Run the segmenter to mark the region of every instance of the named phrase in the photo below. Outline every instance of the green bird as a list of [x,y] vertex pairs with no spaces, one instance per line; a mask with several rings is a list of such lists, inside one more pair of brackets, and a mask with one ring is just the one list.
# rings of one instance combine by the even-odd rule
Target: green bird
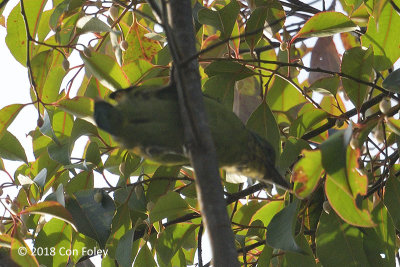
[[[96,101],[94,111],[94,118],[98,127],[109,133],[124,147],[143,157],[163,165],[188,165],[189,161],[183,150],[184,144],[184,137],[176,89],[172,86],[160,88],[144,86],[140,86],[116,91],[110,94],[110,98],[116,100],[117,104],[113,105],[104,101]],[[284,189],[290,188],[289,184],[281,175],[275,167],[275,153],[271,145],[264,139],[255,133],[247,129],[237,116],[223,105],[215,100],[204,95],[203,97],[209,125],[216,149],[219,166],[230,172],[235,172],[245,176],[265,182],[272,183]]]

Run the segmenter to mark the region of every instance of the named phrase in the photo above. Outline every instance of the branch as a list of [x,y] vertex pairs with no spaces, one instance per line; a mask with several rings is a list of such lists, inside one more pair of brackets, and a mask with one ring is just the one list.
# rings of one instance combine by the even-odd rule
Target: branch
[[173,60],[176,68],[173,74],[177,85],[178,99],[184,132],[184,144],[196,175],[196,184],[204,223],[208,230],[212,251],[214,266],[239,266],[238,257],[234,238],[226,208],[223,189],[219,176],[216,152],[208,125],[202,95],[198,62],[196,58],[181,65],[182,60],[196,54],[195,39],[191,4],[191,0],[170,0],[167,7],[163,1],[163,23]]

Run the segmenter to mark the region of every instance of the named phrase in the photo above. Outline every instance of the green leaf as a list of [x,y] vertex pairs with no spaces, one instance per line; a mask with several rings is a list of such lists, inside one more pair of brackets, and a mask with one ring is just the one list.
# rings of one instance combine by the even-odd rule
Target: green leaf
[[69,142],[66,142],[62,144],[58,144],[54,143],[48,146],[48,153],[51,159],[63,165],[68,165],[71,163],[70,158],[70,147]]
[[299,199],[303,199],[308,197],[316,188],[322,176],[323,171],[321,161],[321,151],[317,150],[310,151],[304,150],[302,152],[303,156],[296,164],[293,171],[292,179],[294,183],[293,191]]
[[[76,222],[76,226],[79,232],[84,234],[96,240],[99,244],[101,248],[104,248],[111,231],[111,225],[115,210],[114,201],[106,194],[98,189],[91,189],[93,190],[88,190],[76,192],[66,201],[66,207]],[[94,198],[95,193],[102,193],[102,200],[98,203]]]
[[132,267],[132,263],[137,253],[141,239],[139,238],[135,238],[135,228],[131,229],[124,235],[122,237],[118,243],[118,245],[116,249],[116,255],[115,257],[119,264],[123,267]]
[[233,107],[234,93],[234,88],[236,80],[233,75],[229,74],[225,74],[221,75],[216,75],[211,77],[207,80],[203,86],[204,94],[205,95],[216,100],[226,106],[230,111]]
[[398,208],[400,204],[400,183],[398,179],[393,175],[391,174],[386,182],[385,192],[384,197],[384,203],[387,209],[396,228],[396,229],[400,229],[400,211]]
[[257,74],[257,73],[247,67],[243,64],[237,63],[239,62],[229,61],[218,61],[218,60],[211,63],[205,68],[204,72],[210,77],[218,75],[231,75],[234,80],[236,81],[241,80],[246,78]]
[[[7,22],[7,35],[5,40],[8,47],[15,58],[19,62],[24,66],[26,65],[26,47],[27,39],[24,20],[21,14],[21,8],[19,3],[13,9],[8,17]],[[47,0],[25,0],[24,3],[25,11],[30,32],[31,36],[35,37],[37,33],[40,20],[43,10],[46,4]]]
[[340,219],[333,211],[327,214],[324,211],[321,215],[316,234],[316,251],[318,259],[323,266],[369,266],[365,253],[363,249],[362,232],[357,228],[347,224]]
[[400,56],[400,17],[397,11],[389,4],[385,3],[383,8],[379,16],[379,20],[373,16],[369,16],[369,20],[366,33],[361,36],[361,41],[363,46],[366,47],[372,46],[374,51],[374,67],[377,71],[381,71],[390,68]]
[[133,265],[133,267],[140,267],[144,266],[149,267],[157,267],[157,265],[150,250],[147,245],[148,244],[144,244],[141,248],[137,256]]
[[76,23],[77,32],[76,33],[80,35],[90,32],[100,32],[98,33],[107,32],[111,32],[113,31],[110,26],[98,18],[96,17],[88,16],[84,16],[80,18],[79,19]]
[[[366,82],[370,82],[373,78],[373,51],[371,47],[366,50],[360,47],[356,47],[346,50],[343,56],[341,67],[342,72],[356,79],[361,80]],[[366,95],[368,91],[368,86],[351,79],[342,77],[342,83],[347,95],[359,111],[364,101]]]
[[91,171],[82,171],[71,179],[65,187],[65,192],[70,195],[78,191],[85,190],[93,189],[94,183],[94,179],[93,172]]
[[255,49],[254,48],[260,40],[263,33],[264,27],[265,22],[267,17],[268,9],[267,7],[257,7],[251,14],[246,24],[245,33],[246,34],[245,39],[251,50]]
[[1,138],[6,134],[7,130],[6,130],[13,121],[18,114],[25,105],[21,104],[12,104],[2,108],[0,111],[0,138]]
[[190,211],[190,207],[182,197],[178,193],[174,192],[170,192],[165,195],[160,197],[150,212],[149,217],[151,222],[157,222],[167,217],[168,221],[186,214]]
[[358,27],[353,21],[343,14],[338,12],[320,12],[311,17],[304,25],[300,31],[292,38],[291,42],[298,38],[320,37],[324,37],[331,36],[337,33],[353,31],[357,29]]
[[225,39],[230,37],[238,15],[240,10],[240,7],[237,1],[233,0],[221,9],[217,11],[213,11],[209,9],[203,8],[198,11],[198,20],[201,24],[205,24],[210,25],[214,27],[221,32],[220,39]]
[[296,242],[294,238],[294,232],[297,220],[297,213],[300,201],[296,200],[291,203],[282,210],[277,213],[272,219],[268,225],[267,230],[267,236],[266,240],[267,244],[272,247],[286,251],[301,253],[306,253]]
[[57,27],[61,25],[63,18],[74,13],[79,9],[81,8],[84,1],[82,0],[64,0],[64,1],[57,5],[50,19],[49,25],[53,31],[56,31]]
[[[312,112],[301,112],[304,113],[300,115],[293,123],[290,127],[289,134],[291,136],[297,137],[299,138],[312,129],[313,126],[317,125],[323,121],[328,117],[328,115],[325,111],[318,109],[314,109],[312,106]],[[301,110],[310,109],[310,106],[306,104]]]
[[337,132],[321,145],[322,160],[322,164],[328,175],[325,182],[325,189],[326,195],[332,207],[339,216],[348,223],[359,226],[367,227],[371,227],[375,225],[371,218],[370,213],[366,210],[360,209],[358,204],[363,195],[367,194],[367,189],[368,181],[366,176],[361,174],[357,171],[358,165],[359,150],[352,150],[348,145],[352,131],[350,126],[346,131]]
[[305,234],[299,234],[299,235],[295,237],[295,241],[299,246],[305,253],[302,254],[288,251],[284,254],[284,262],[281,266],[289,266],[304,267],[308,267],[317,266],[313,255],[313,251],[312,251],[308,242],[308,241],[304,235]]
[[[21,241],[16,238],[14,238],[10,237],[11,245],[11,252],[10,250],[11,259],[15,262],[17,266],[38,266],[39,264],[36,259],[29,247],[23,240]],[[25,255],[21,255],[21,248],[25,248],[26,253]]]
[[280,147],[281,149],[280,140],[280,132],[277,123],[273,114],[268,104],[264,102],[259,105],[259,106],[251,115],[247,122],[246,127],[251,130],[255,132],[266,139],[271,144],[274,149],[276,155],[280,155]]
[[326,94],[324,93],[328,92],[334,96],[335,97],[340,84],[340,80],[339,77],[334,76],[336,77],[331,77],[323,78],[319,79],[313,83],[312,83],[308,89],[314,92],[318,92],[322,94]]
[[158,53],[161,49],[160,45],[157,41],[150,39],[145,36],[149,31],[144,27],[140,24],[135,21],[129,29],[129,31],[126,37],[126,41],[129,43],[128,48],[123,54],[123,60],[124,64],[141,59],[145,60],[150,62]]
[[80,55],[86,67],[102,84],[110,89],[115,90],[129,87],[133,82],[129,80],[129,77],[123,69],[110,57],[106,55],[96,52],[92,51],[90,57],[86,57],[81,51]]
[[27,213],[45,215],[49,215],[64,221],[68,223],[75,229],[76,229],[74,224],[73,217],[72,217],[70,212],[59,203],[54,201],[44,201],[46,202],[42,202],[35,204],[34,204],[24,209],[21,213],[22,214]]
[[282,201],[271,201],[260,208],[255,212],[251,219],[251,222],[257,220],[259,220],[263,222],[264,226],[268,226],[274,215],[284,208],[284,202]]
[[277,165],[279,169],[280,170],[285,171],[294,163],[298,160],[298,157],[302,150],[306,149],[310,149],[309,145],[306,141],[302,139],[298,139],[293,137],[290,137],[286,139],[282,154],[280,156],[279,162]]
[[2,137],[0,137],[0,157],[4,159],[19,161],[24,161],[22,162],[28,163],[24,148],[22,146],[19,141],[16,137],[6,130],[5,130]]
[[373,219],[378,223],[377,227],[373,228],[368,228],[364,229],[365,232],[363,240],[363,244],[364,250],[368,259],[370,266],[395,266],[396,235],[395,232],[396,232],[391,219],[386,208],[381,201],[372,212]]
[[[35,239],[34,247],[36,248],[37,253],[37,258],[40,264],[43,264],[47,266],[54,266],[67,265],[69,257],[68,252],[71,248],[72,236],[73,231],[71,226],[62,221],[53,218],[48,222],[44,226]],[[39,253],[39,250],[48,251],[48,254],[44,253]],[[53,251],[55,253],[51,255]]]
[[383,87],[388,90],[395,93],[399,93],[400,91],[400,69],[397,69],[389,74],[384,80],[382,83],[382,87]]
[[57,105],[60,109],[65,111],[80,118],[87,119],[92,119],[94,110],[94,100],[90,98],[81,96],[77,96],[71,99],[63,99],[59,101],[58,101]]
[[175,254],[182,246],[188,237],[191,237],[192,234],[198,226],[190,223],[183,223],[169,226],[165,230],[160,233],[155,247],[158,261],[163,263],[168,266],[172,258]]
[[118,245],[118,244],[122,237],[124,235],[127,233],[131,225],[131,220],[128,205],[124,203],[118,207],[112,223],[112,228],[110,237],[107,242],[106,248],[108,249],[108,253],[111,257],[115,258]]
[[46,184],[47,173],[47,169],[45,168],[43,168],[36,176],[33,180],[33,182],[39,186],[42,190],[44,190],[45,182]]
[[144,193],[143,188],[139,185],[135,187],[123,188],[122,188],[115,191],[115,201],[118,203],[128,203],[128,206],[130,210],[135,211],[141,213],[146,217],[145,214],[147,210],[146,208],[147,202]]

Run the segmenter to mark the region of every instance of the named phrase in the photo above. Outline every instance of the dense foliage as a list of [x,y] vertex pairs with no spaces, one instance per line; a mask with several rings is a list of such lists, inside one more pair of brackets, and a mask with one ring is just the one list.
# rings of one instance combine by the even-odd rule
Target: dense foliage
[[[398,145],[400,141],[399,99],[400,71],[393,68],[400,55],[400,1],[372,0],[361,1],[341,0],[327,8],[324,1],[310,5],[298,1],[258,0],[240,0],[192,1],[192,10],[197,43],[203,92],[234,111],[247,126],[271,143],[277,155],[276,166],[293,186],[293,191],[276,190],[243,177],[221,174],[240,262],[248,266],[394,266],[399,245],[400,215]],[[13,261],[22,266],[60,266],[81,261],[103,252],[102,266],[185,266],[197,263],[203,267],[201,248],[203,229],[193,171],[186,166],[169,167],[156,165],[120,147],[110,135],[97,128],[93,120],[94,100],[100,98],[112,102],[108,97],[111,92],[134,85],[165,85],[170,81],[171,55],[165,33],[150,5],[146,1],[20,0],[7,17],[1,16],[0,23],[7,28],[6,44],[14,58],[27,68],[31,86],[25,90],[33,98],[31,103],[9,105],[0,110],[0,170],[8,174],[10,181],[2,181],[0,200],[6,210],[0,224],[0,244]],[[37,128],[30,132],[35,160],[29,161],[19,141],[7,129],[26,105],[34,105],[38,112]],[[71,153],[78,139],[86,141],[83,156],[71,158]],[[7,172],[2,159],[21,161],[21,166],[13,173]],[[19,190],[15,200],[6,195],[11,188]],[[105,180],[107,186],[95,189],[96,179]],[[336,51],[339,44],[345,48],[342,56]],[[305,66],[302,61],[311,54],[310,64]],[[79,51],[80,60],[68,60]],[[82,81],[76,78],[82,72],[86,73]],[[318,38],[315,44],[308,40],[314,37]],[[68,72],[68,82],[61,84]],[[3,0],[1,12],[8,3]],[[154,1],[162,9],[162,1]],[[94,248],[103,251],[87,251]]]

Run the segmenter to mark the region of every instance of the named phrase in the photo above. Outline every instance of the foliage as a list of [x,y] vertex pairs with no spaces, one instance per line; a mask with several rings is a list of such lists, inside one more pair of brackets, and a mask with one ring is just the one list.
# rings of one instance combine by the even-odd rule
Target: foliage
[[[250,180],[236,179],[224,174],[222,181],[241,263],[262,266],[348,266],[394,266],[399,243],[400,217],[398,145],[400,141],[399,98],[400,72],[393,67],[400,55],[400,18],[398,1],[340,1],[344,11],[322,11],[305,4],[288,3],[276,0],[240,1],[233,0],[199,1],[192,0],[203,92],[234,111],[249,128],[268,140],[279,155],[276,165],[293,185],[293,191],[272,190]],[[203,230],[193,172],[185,166],[159,166],[121,148],[109,134],[97,128],[92,119],[95,98],[107,99],[112,91],[134,85],[164,85],[168,83],[171,58],[166,38],[149,3],[142,1],[114,1],[112,8],[109,1],[57,0],[21,0],[12,10],[6,21],[8,48],[15,59],[28,69],[31,85],[26,91],[32,97],[32,103],[8,105],[0,110],[0,170],[8,174],[10,181],[1,183],[2,193],[14,187],[19,190],[16,199],[3,195],[1,201],[7,210],[1,221],[1,246],[10,248],[10,259],[23,266],[61,266],[90,258],[90,249],[96,248],[97,254],[107,251],[102,260],[103,266],[183,266],[203,262],[201,252],[196,260],[195,253],[200,247]],[[38,113],[37,128],[31,132],[34,159],[28,161],[24,148],[7,129],[26,105],[35,105]],[[81,158],[71,158],[71,152],[82,135],[88,137]],[[13,175],[4,167],[3,159],[22,162]],[[345,49],[342,59],[338,54],[332,37],[338,33]],[[314,75],[300,83],[300,69]],[[310,67],[304,66],[301,61],[312,52]],[[106,179],[107,187],[95,188],[98,179]],[[80,62],[70,60],[75,50],[79,52]],[[313,37],[319,38],[315,46],[306,40]],[[301,13],[299,24],[290,18]],[[82,72],[86,74],[81,82],[75,77]],[[20,247],[27,249],[27,255],[19,255]],[[33,242],[33,251],[26,243]],[[73,86],[79,89],[73,94]]]

